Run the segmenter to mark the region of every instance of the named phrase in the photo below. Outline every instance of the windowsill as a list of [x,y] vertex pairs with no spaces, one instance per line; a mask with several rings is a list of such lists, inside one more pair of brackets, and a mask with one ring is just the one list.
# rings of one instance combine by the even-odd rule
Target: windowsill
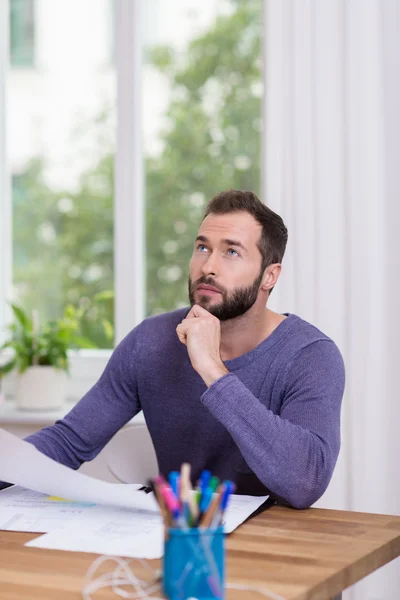
[[[13,400],[7,398],[0,406],[0,427],[4,427],[8,425],[38,425],[45,426],[53,424],[56,420],[61,419],[75,406],[76,402],[67,401],[61,408],[49,411],[37,411],[19,410]],[[142,410],[141,412],[128,422],[129,425],[134,424],[144,424],[145,422]]]

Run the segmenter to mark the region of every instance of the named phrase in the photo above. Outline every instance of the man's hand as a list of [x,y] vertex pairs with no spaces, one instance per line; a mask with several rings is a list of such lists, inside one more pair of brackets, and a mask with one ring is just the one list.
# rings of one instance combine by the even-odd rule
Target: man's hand
[[229,372],[224,365],[220,356],[220,344],[221,338],[220,321],[206,310],[198,305],[194,305],[191,309],[186,318],[177,326],[176,330],[180,341],[187,346],[188,353],[193,367],[202,378],[208,387],[215,381]]

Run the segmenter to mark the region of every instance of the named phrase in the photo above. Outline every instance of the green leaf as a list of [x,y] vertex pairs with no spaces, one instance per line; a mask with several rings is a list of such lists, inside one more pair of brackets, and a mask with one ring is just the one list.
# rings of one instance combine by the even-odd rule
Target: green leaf
[[74,336],[74,341],[75,345],[81,348],[88,349],[96,349],[99,347],[95,344],[90,340],[89,339],[82,336]]
[[172,48],[168,46],[160,46],[147,50],[147,60],[155,67],[162,72],[166,72],[171,69],[174,64],[174,52]]
[[94,295],[93,297],[93,301],[96,302],[101,302],[110,300],[114,300],[114,295],[115,297],[114,291],[110,290],[105,290]]
[[10,340],[6,342],[1,346],[0,347],[0,351],[5,349],[10,348],[13,346],[13,340]]
[[0,377],[3,377],[14,369],[16,365],[16,360],[14,359],[5,364],[0,366]]
[[72,319],[76,318],[77,309],[71,304],[67,304],[64,311],[64,317],[67,318]]
[[113,341],[114,337],[114,328],[110,321],[106,319],[103,319],[102,322],[104,332],[108,340]]
[[15,317],[19,323],[25,331],[31,331],[32,329],[32,321],[31,321],[23,310],[23,309],[14,304],[10,304]]

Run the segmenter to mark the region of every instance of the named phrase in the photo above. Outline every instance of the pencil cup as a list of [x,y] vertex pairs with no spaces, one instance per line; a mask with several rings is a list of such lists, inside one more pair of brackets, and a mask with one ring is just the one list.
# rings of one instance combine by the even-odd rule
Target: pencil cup
[[170,528],[168,538],[165,542],[164,565],[164,593],[169,600],[182,600],[190,598],[195,598],[199,600],[223,600],[224,594],[225,553],[223,527],[215,529],[205,529],[193,528],[185,530]]

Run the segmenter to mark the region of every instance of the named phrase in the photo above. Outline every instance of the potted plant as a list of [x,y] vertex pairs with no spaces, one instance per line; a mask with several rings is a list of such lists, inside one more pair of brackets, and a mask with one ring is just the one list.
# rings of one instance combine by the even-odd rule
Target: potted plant
[[21,307],[11,304],[14,321],[9,327],[10,336],[0,348],[3,353],[9,353],[9,359],[4,363],[0,365],[0,378],[13,370],[17,370],[18,374],[16,393],[16,403],[18,408],[28,410],[48,410],[59,408],[65,400],[67,376],[69,366],[68,357],[68,350],[75,348],[94,348],[93,343],[79,335],[79,323],[80,313],[72,306],[67,306],[61,319],[45,323],[40,326],[37,311],[33,311],[31,318]]

